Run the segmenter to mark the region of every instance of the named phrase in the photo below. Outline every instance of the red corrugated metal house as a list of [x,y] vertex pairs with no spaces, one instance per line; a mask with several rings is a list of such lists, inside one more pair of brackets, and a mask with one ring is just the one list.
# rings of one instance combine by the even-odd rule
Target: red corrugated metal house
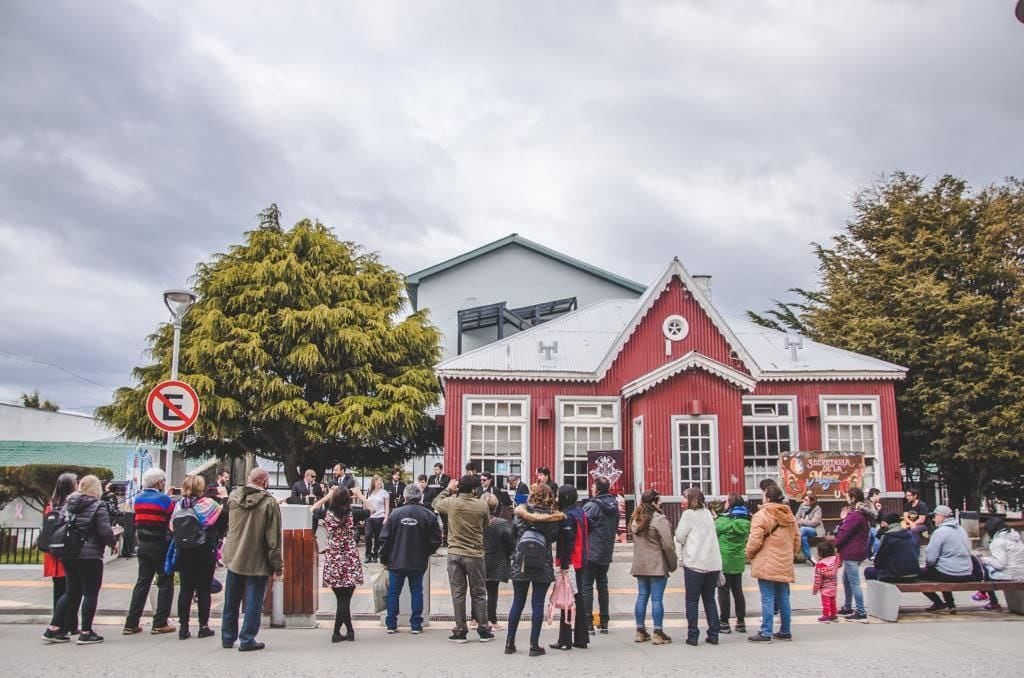
[[677,497],[687,486],[700,486],[707,495],[758,494],[758,483],[766,477],[777,478],[779,453],[792,450],[858,451],[866,456],[865,485],[895,497],[901,490],[900,459],[893,384],[906,374],[903,367],[722,316],[711,302],[707,279],[693,277],[675,259],[640,299],[603,301],[444,362],[437,369],[445,390],[445,462],[448,469],[461,469],[470,459],[500,476],[521,472],[527,479],[538,466],[550,466],[557,481],[587,488],[587,450],[624,449],[627,487],[638,491],[652,486],[667,497]]

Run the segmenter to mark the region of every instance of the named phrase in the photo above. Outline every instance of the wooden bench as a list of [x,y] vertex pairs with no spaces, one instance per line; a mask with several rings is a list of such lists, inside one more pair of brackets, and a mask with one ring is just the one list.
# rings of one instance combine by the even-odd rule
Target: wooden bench
[[931,593],[954,592],[1005,591],[1006,606],[1012,613],[1024,615],[1024,581],[997,581],[953,583],[947,582],[918,581],[903,583],[890,583],[873,580],[867,580],[866,612],[871,616],[885,621],[894,622],[898,621],[901,593]]

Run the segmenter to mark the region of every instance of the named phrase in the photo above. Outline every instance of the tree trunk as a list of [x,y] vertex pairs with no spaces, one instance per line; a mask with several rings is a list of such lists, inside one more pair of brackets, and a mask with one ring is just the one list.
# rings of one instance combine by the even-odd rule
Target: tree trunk
[[300,458],[299,451],[290,445],[285,452],[283,463],[284,471],[289,488],[293,484],[301,479],[301,473],[299,469],[299,464]]

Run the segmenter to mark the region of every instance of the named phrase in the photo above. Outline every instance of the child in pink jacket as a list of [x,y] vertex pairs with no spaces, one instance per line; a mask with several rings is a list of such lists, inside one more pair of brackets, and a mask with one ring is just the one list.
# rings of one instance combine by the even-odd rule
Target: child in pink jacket
[[825,623],[837,621],[837,573],[841,563],[840,557],[836,554],[834,543],[827,541],[823,541],[818,545],[817,550],[819,558],[815,566],[814,579],[812,594],[821,594],[822,614],[818,619],[819,622]]

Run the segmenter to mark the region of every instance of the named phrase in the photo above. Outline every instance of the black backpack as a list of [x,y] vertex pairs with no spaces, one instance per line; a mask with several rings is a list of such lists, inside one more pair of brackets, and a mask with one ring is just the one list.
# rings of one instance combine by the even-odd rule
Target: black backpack
[[544,534],[533,528],[525,530],[516,544],[516,553],[520,563],[520,569],[524,575],[542,574],[549,568],[548,559],[550,552],[550,547]]
[[[78,512],[71,512],[66,505],[58,512],[51,512],[47,517],[48,519],[56,513],[58,517],[51,525],[46,552],[57,558],[64,560],[77,559],[81,553],[82,547],[88,539],[88,529],[98,510],[98,502],[95,502],[93,511],[84,528],[77,525]],[[42,532],[39,538],[42,539]]]
[[[43,516],[41,528],[36,543],[38,550],[42,552],[49,553],[51,549],[51,545],[55,540],[55,534],[58,529],[66,532],[66,517],[64,513],[61,509],[51,511]],[[63,545],[63,532],[59,541]]]
[[179,503],[172,515],[171,522],[174,541],[176,549],[181,550],[193,549],[206,543],[206,531],[201,525],[197,514],[192,507],[184,507]]

